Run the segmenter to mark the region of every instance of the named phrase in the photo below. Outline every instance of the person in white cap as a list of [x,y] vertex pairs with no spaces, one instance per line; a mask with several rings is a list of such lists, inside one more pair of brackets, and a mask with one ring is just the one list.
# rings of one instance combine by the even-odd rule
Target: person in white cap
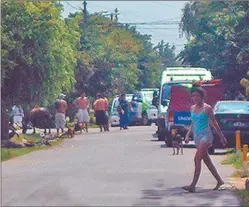
[[67,106],[67,102],[63,99],[65,99],[66,95],[62,93],[61,95],[60,93],[59,100],[58,98],[55,102],[56,113],[55,118],[57,132],[57,136],[59,136],[59,129],[61,129],[61,132],[64,133],[64,129],[66,125],[66,118],[65,114],[68,107]]
[[21,106],[19,105],[14,105],[12,108],[12,110],[13,122],[19,126],[20,127],[22,127],[22,121],[24,116],[24,112]]

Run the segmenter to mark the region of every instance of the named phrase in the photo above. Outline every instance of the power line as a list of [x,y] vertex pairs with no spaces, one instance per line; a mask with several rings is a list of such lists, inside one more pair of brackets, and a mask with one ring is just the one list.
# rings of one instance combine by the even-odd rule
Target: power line
[[167,22],[130,22],[126,23],[122,22],[122,24],[137,25],[173,25],[178,24],[176,25],[180,24],[180,21],[169,21]]
[[166,4],[156,1],[150,1],[153,3],[159,4],[167,7],[176,8],[176,7]]
[[75,9],[80,10],[84,10],[80,7],[78,7],[78,8],[74,6],[67,1],[65,1],[68,5]]
[[[175,28],[167,27],[142,27],[139,25],[138,24],[137,28],[142,29],[155,29],[162,30],[160,29],[165,30],[179,30],[179,28],[173,27]],[[150,26],[149,24],[148,26]]]

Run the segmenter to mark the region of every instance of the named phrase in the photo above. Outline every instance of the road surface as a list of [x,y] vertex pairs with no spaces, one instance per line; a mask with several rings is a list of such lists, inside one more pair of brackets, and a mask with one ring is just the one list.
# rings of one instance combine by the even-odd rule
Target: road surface
[[[155,141],[151,136],[156,129],[152,127],[131,127],[129,130],[121,131],[117,128],[111,128],[112,132],[99,133],[97,129],[91,129],[88,134],[77,135],[72,139],[68,139],[63,143],[58,146],[47,150],[37,151],[2,163],[2,206],[9,206],[115,206],[238,206],[239,202],[237,198],[231,191],[231,187],[227,182],[224,189],[217,191],[211,191],[216,184],[215,180],[209,172],[207,168],[203,164],[203,172],[197,187],[198,193],[188,193],[181,189],[181,187],[191,182],[193,170],[193,157],[195,152],[195,148],[184,148],[184,155],[172,156],[172,148],[166,148],[163,142]],[[234,169],[230,166],[223,166],[219,164],[225,156],[215,155],[211,158],[213,158],[219,171],[226,181],[228,177],[233,173]]]

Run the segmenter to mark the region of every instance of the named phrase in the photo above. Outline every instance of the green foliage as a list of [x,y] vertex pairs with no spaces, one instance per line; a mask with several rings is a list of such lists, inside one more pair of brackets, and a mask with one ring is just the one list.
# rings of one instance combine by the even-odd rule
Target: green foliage
[[[30,153],[34,151],[45,149],[49,148],[50,146],[41,145],[40,140],[40,135],[38,134],[27,134],[25,135],[20,135],[20,138],[14,137],[11,140],[17,143],[21,143],[23,138],[24,139],[29,141],[33,141],[38,144],[37,145],[32,147],[12,148],[1,148],[1,162],[6,161],[10,159]],[[57,141],[55,141],[51,142],[51,146],[55,146],[63,142],[64,139],[62,138]]]
[[67,93],[70,100],[73,93],[85,90],[87,94],[93,97],[99,92],[104,92],[112,95],[122,92],[130,93],[143,87],[155,87],[159,85],[160,77],[162,70],[167,66],[175,64],[174,46],[162,43],[159,50],[153,47],[150,36],[140,34],[135,27],[119,24],[100,14],[88,14],[88,22],[84,25],[82,12],[78,12],[71,14],[65,20],[60,16],[63,8],[59,1],[12,1],[2,0],[2,23],[1,27],[2,31],[2,63],[1,78],[2,98],[5,103],[7,108],[14,104],[21,104],[49,106],[54,99],[62,92]]
[[2,68],[2,98],[10,105],[14,103],[44,104],[45,105],[59,94],[63,90],[68,91],[73,85],[75,81],[74,77],[76,60],[75,45],[79,36],[76,31],[72,34],[60,15],[62,8],[52,2],[44,2],[2,1],[2,35],[4,39],[2,46],[3,63]]
[[241,79],[240,83],[245,89],[247,98],[249,99],[249,72],[248,70],[246,77],[242,79]]
[[[150,41],[150,37],[147,35],[142,35],[133,27],[119,25],[113,22],[109,19],[99,14],[89,15],[87,24],[81,24],[81,41],[77,63],[76,76],[76,89],[79,91],[85,90],[90,96],[95,96],[97,92],[108,92],[110,96],[116,94],[119,92],[131,92],[142,87],[155,87],[155,85],[159,83],[160,75],[162,68],[161,64],[162,60],[153,47]],[[77,19],[78,23],[82,22],[82,13],[75,13],[66,19],[67,24],[69,25]]]
[[223,78],[225,83],[229,89],[235,90],[240,88],[240,81],[246,74],[248,70],[249,64],[248,60],[249,56],[249,41],[248,37],[249,33],[249,2],[232,1],[228,2],[222,1],[208,1],[191,2],[186,4],[183,10],[183,15],[180,26],[182,31],[187,37],[189,41],[188,43],[178,57],[184,64],[206,67],[212,71],[215,77],[219,78]]

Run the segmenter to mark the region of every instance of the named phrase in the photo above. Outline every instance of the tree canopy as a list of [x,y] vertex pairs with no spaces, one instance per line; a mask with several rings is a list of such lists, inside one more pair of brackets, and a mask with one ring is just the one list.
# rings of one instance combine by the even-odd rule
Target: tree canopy
[[161,72],[167,64],[174,64],[174,46],[170,46],[166,43],[160,46],[165,49],[162,55],[156,46],[154,49],[150,36],[139,33],[136,28],[113,21],[109,18],[101,14],[88,14],[87,23],[83,18],[83,12],[78,12],[71,14],[65,19],[61,16],[63,9],[62,4],[58,1],[37,1],[39,2],[25,1],[4,0],[1,2],[2,8],[2,22],[1,26],[2,44],[2,65],[1,76],[2,100],[8,108],[14,104],[44,105],[48,105],[62,92],[70,94],[84,90],[91,96],[95,96],[97,92],[108,92],[112,95],[122,92],[132,92],[143,87],[153,87],[158,86]]
[[35,104],[39,103],[46,104],[58,95],[62,90],[69,91],[75,82],[75,69],[77,57],[77,53],[75,49],[75,43],[80,36],[76,31],[73,35],[61,17],[62,6],[51,1],[49,2],[2,1],[2,65],[1,76],[2,86],[2,99],[9,104],[22,104],[24,103]]
[[189,40],[184,49],[179,55],[178,57],[184,64],[188,64],[196,66],[201,66],[210,69],[216,78],[222,78],[229,89],[234,90],[240,89],[240,80],[245,77],[249,67],[249,2],[245,1],[206,1],[198,1],[187,3],[183,10],[183,14],[180,26],[182,33],[184,33]]

